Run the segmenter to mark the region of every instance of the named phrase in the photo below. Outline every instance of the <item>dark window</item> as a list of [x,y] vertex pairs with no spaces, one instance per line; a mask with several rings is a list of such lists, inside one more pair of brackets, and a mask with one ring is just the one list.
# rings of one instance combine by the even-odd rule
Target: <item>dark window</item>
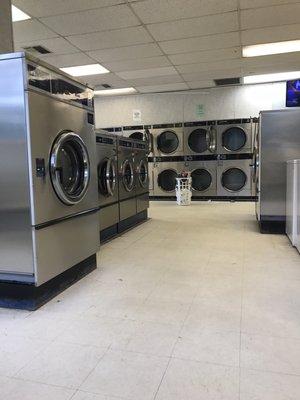
[[158,136],[157,141],[158,149],[162,152],[166,154],[168,154],[172,153],[177,150],[179,144],[179,140],[175,132],[166,130],[168,131],[163,132]]
[[247,181],[247,177],[245,173],[245,172],[238,168],[231,168],[227,170],[222,174],[221,182],[223,187],[232,192],[236,192],[241,190],[245,185]]
[[177,175],[176,171],[169,169],[162,171],[158,176],[158,185],[165,191],[170,192],[175,190],[176,183],[176,179]]
[[197,153],[202,153],[208,150],[207,133],[206,129],[200,128],[198,128],[191,132],[188,139],[188,144],[191,150]]
[[224,133],[223,131],[222,140],[222,146],[226,149],[232,151],[237,151],[241,149],[245,146],[247,140],[247,136],[243,129],[239,127],[231,127],[233,128],[228,128]]
[[192,181],[192,188],[195,190],[200,191],[204,191],[208,189],[211,185],[212,181],[212,177],[210,173],[205,169],[200,168],[195,170],[191,173]]
[[129,137],[133,139],[142,140],[144,139],[143,134],[142,132],[136,131],[137,132],[133,132],[132,135],[131,133]]

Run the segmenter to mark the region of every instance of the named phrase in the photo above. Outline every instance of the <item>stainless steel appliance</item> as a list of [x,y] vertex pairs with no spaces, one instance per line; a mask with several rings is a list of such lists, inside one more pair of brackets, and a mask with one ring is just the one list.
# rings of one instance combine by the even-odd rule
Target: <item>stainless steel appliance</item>
[[300,167],[300,160],[289,160],[286,164],[287,179],[286,190],[286,233],[290,240],[293,246],[296,246],[297,242],[298,235],[297,230],[298,208],[298,197],[297,199],[299,188],[298,190],[299,183],[298,171]]
[[215,197],[217,194],[217,160],[210,160],[208,161],[189,161],[186,163],[187,167],[191,174],[192,182],[192,198],[211,197]]
[[90,259],[95,264],[95,254],[100,246],[96,236],[99,230],[98,221],[97,183],[95,159],[95,138],[93,123],[92,91],[80,83],[50,66],[22,53],[15,53],[0,56],[0,94],[1,98],[0,117],[0,179],[1,183],[0,210],[0,280],[28,284],[26,288],[29,300],[24,307],[34,308],[38,306],[34,287],[48,283],[72,267]]
[[119,199],[119,216],[121,221],[128,219],[136,214],[136,197],[135,185],[134,160],[134,152],[135,150],[134,146],[135,140],[123,137],[118,137],[118,177]]
[[288,110],[268,111],[261,111],[259,119],[259,130],[258,134],[259,146],[259,152],[257,162],[257,170],[256,174],[258,183],[256,210],[257,218],[262,232],[285,232],[286,216],[286,161],[292,159],[298,159],[300,154],[299,125],[300,127],[300,111],[297,109],[286,109]]
[[156,157],[167,156],[183,156],[183,132],[182,123],[177,123],[175,124],[167,124],[153,125],[151,132],[152,145],[153,151],[152,155]]
[[150,198],[154,196],[154,171],[156,167],[154,166],[156,165],[153,161],[149,161],[148,164],[148,168],[149,186],[149,194]]
[[118,188],[118,181],[117,146],[117,139],[115,135],[106,132],[102,130],[96,130],[96,148],[97,160],[98,182],[98,199],[100,211],[99,213],[100,239],[102,241],[116,234],[119,220]]
[[134,164],[135,182],[136,204],[136,212],[139,213],[145,210],[149,207],[149,184],[148,161],[148,143],[144,141],[136,140],[134,142]]
[[249,153],[253,152],[252,151],[252,123],[251,119],[233,119],[231,120],[225,120],[217,121],[217,153],[220,154]]
[[188,169],[184,162],[175,162],[171,161],[169,162],[159,162],[155,163],[154,174],[153,173],[154,181],[154,197],[175,197],[176,176],[184,170]]
[[146,137],[143,124],[138,126],[124,126],[122,129],[122,135],[129,138],[139,140],[145,140],[146,138]]
[[224,197],[252,197],[251,186],[251,159],[235,159],[233,160],[221,160],[217,162],[217,196]]
[[184,138],[184,155],[194,155],[196,154],[203,155],[215,154],[217,149],[217,140],[216,121],[199,121],[197,122],[188,122],[184,123],[184,132],[183,130]]

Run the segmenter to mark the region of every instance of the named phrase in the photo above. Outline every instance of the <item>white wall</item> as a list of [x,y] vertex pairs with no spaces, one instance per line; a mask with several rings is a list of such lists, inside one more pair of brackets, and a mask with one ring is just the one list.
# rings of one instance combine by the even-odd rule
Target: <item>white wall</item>
[[[285,108],[285,82],[275,83],[216,88],[207,89],[189,92],[132,95],[126,96],[104,97],[95,97],[95,124],[97,128],[132,125],[190,121],[197,120],[203,120],[237,118],[248,118],[251,116],[258,116],[259,111],[264,110]],[[141,110],[141,122],[133,121],[133,110]],[[197,111],[199,105],[204,105],[204,115],[200,116]]]

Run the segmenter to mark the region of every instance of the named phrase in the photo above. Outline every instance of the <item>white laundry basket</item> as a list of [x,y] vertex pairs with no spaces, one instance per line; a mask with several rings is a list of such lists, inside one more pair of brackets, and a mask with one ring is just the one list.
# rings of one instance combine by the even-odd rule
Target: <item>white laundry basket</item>
[[191,204],[192,191],[191,188],[192,178],[189,176],[185,177],[177,177],[176,180],[176,192],[177,204],[186,206]]

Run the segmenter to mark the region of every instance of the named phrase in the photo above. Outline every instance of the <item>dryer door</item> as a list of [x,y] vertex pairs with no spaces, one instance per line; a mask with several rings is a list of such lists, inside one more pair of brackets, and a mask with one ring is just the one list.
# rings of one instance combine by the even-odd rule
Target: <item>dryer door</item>
[[247,141],[247,135],[245,131],[241,127],[237,126],[233,126],[225,130],[222,135],[222,146],[228,151],[238,151],[240,150],[246,145]]
[[114,159],[110,158],[109,159],[105,159],[98,167],[98,186],[100,193],[107,197],[112,196],[115,194],[116,184],[117,179],[116,176],[116,167]]
[[132,133],[129,136],[130,138],[140,140],[144,140],[144,136],[143,132],[139,131],[136,131]]
[[81,137],[73,132],[68,131],[59,135],[56,139],[51,150],[50,159],[50,174],[53,187],[58,198],[66,205],[73,205],[79,203],[85,195],[88,188],[90,177],[90,165],[88,153],[85,145]]
[[242,169],[234,167],[226,170],[222,173],[221,181],[223,188],[230,192],[238,192],[242,190],[246,185],[247,181],[247,175]]
[[157,143],[158,151],[159,149],[162,153],[169,154],[173,153],[178,149],[179,145],[179,140],[177,134],[173,131],[169,130],[165,130],[167,131],[163,131],[158,137],[157,139]]
[[193,170],[191,174],[192,180],[192,189],[196,190],[197,191],[203,192],[207,190],[211,187],[212,183],[212,178],[211,174],[207,169],[203,168],[198,168],[194,170]]
[[209,148],[209,142],[208,131],[204,128],[197,128],[190,133],[188,139],[188,143],[189,147],[193,152],[198,153],[202,153],[208,150]]
[[146,159],[142,159],[139,164],[138,167],[138,180],[140,185],[144,188],[148,188],[149,185],[148,180],[148,169],[147,164],[148,164]]
[[167,169],[162,171],[161,171],[158,176],[158,182],[157,182],[160,188],[166,192],[171,192],[175,190],[176,183],[177,173],[175,170],[171,169]]
[[133,164],[131,160],[127,159],[123,162],[122,167],[122,177],[121,175],[122,182],[124,187],[127,192],[131,192],[134,188],[134,173]]

